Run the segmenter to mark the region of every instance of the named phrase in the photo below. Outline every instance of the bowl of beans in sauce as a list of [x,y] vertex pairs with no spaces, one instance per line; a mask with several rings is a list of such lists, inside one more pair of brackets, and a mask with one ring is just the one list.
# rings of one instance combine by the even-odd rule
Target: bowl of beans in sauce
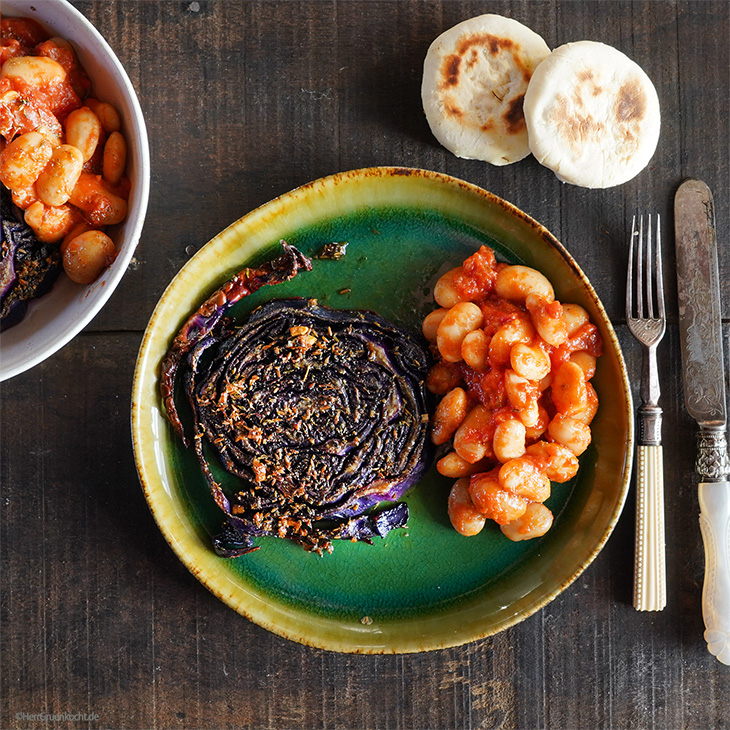
[[0,18],[0,189],[3,240],[0,259],[0,381],[18,375],[48,358],[81,331],[106,303],[129,266],[141,234],[149,196],[150,161],[144,118],[131,81],[113,51],[91,23],[66,0],[4,0]]

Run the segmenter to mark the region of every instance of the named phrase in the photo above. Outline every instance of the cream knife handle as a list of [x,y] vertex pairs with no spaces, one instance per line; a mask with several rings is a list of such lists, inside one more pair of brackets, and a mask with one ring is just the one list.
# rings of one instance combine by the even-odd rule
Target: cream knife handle
[[641,611],[658,611],[664,609],[666,601],[664,502],[663,456],[662,445],[638,445],[637,450],[636,504],[634,587],[633,601],[635,609]]
[[710,652],[723,664],[730,665],[730,482],[703,482],[699,484],[700,524],[705,552],[705,573],[702,600],[703,617],[706,629],[704,636]]

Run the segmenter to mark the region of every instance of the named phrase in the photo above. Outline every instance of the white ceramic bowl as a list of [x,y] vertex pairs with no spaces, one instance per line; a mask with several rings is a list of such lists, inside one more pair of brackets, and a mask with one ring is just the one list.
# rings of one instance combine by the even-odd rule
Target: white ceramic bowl
[[124,69],[112,50],[100,34],[83,15],[65,0],[2,0],[2,17],[20,16],[36,18],[52,35],[61,36],[71,42],[91,80],[94,96],[115,105],[122,118],[122,130],[128,145],[127,173],[132,183],[128,215],[124,222],[111,228],[109,232],[117,247],[118,255],[114,263],[92,284],[86,287],[75,284],[62,274],[50,292],[31,303],[23,321],[0,334],[0,381],[13,377],[43,361],[67,343],[92,320],[113,293],[130,263],[141,234],[149,197],[150,165],[148,140],[143,115],[134,89]]

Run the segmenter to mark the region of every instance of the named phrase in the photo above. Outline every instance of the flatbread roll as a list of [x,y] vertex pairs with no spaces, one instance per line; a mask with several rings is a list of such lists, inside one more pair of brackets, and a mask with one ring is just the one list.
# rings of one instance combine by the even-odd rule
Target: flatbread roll
[[534,69],[551,51],[541,36],[514,20],[498,15],[486,14],[462,22],[441,34],[430,46],[425,59],[422,86],[422,101],[426,117],[433,133],[440,143],[458,157],[483,160],[496,165],[505,165],[522,159],[530,153],[522,106],[524,95]]
[[528,132],[530,149],[539,162],[553,170],[562,181],[589,188],[604,188],[622,184],[637,175],[648,164],[656,149],[660,130],[660,108],[656,91],[650,79],[637,64],[615,48],[598,42],[580,41],[558,47],[542,62],[533,75],[524,100],[524,111]]

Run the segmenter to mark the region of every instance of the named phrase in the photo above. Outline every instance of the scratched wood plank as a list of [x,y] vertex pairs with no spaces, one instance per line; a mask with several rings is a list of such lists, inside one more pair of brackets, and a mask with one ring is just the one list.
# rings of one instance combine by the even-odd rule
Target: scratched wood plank
[[[730,108],[727,4],[718,2],[592,2],[579,9],[576,3],[497,3],[487,9],[510,14],[539,31],[551,46],[588,37],[615,45],[640,63],[655,81],[664,113],[661,143],[649,168],[628,184],[604,191],[592,191],[564,185],[531,158],[503,168],[455,158],[435,143],[420,107],[420,75],[427,46],[443,28],[486,9],[475,2],[346,2],[284,3],[200,2],[195,13],[189,3],[131,2],[78,4],[106,33],[138,89],[152,144],[153,177],[150,211],[136,260],[113,300],[92,326],[101,329],[141,329],[163,288],[194,251],[236,218],[279,194],[325,174],[371,165],[396,164],[440,170],[476,183],[517,205],[557,234],[588,272],[607,284],[599,290],[612,317],[622,316],[621,295],[610,283],[621,277],[626,222],[634,210],[657,210],[670,222],[673,191],[686,175],[702,176],[716,191],[720,203],[726,202],[724,184],[728,178],[730,141],[726,122]],[[174,85],[156,62],[142,62],[144,50],[151,49],[177,71]],[[718,209],[719,233],[728,236],[727,204]],[[723,260],[723,291],[730,297]],[[665,224],[667,243],[671,244],[671,227]]]
[[[728,137],[730,6],[724,2],[495,2],[362,0],[295,2],[98,0],[74,3],[103,33],[118,53],[140,95],[150,134],[153,164],[150,210],[136,262],[111,300],[83,335],[36,369],[0,386],[0,657],[0,728],[69,727],[69,723],[25,721],[17,713],[96,712],[91,728],[344,728],[720,728],[729,728],[726,707],[730,676],[703,648],[700,603],[703,563],[693,476],[694,426],[682,408],[678,335],[673,325],[661,347],[666,464],[669,604],[662,614],[638,614],[631,606],[634,507],[632,494],[616,530],[595,562],[575,583],[540,612],[506,632],[463,647],[413,656],[346,656],[310,649],[272,635],[224,607],[182,567],[157,530],[139,489],[130,445],[128,413],[133,366],[143,327],[164,287],[193,251],[242,214],[294,186],[336,171],[377,164],[405,165],[440,170],[483,186],[539,219],[562,240],[588,274],[615,322],[622,321],[627,217],[638,207],[660,211],[670,220],[673,189],[687,175],[703,176],[717,192],[724,302],[728,313]],[[587,37],[613,44],[641,63],[655,81],[665,113],[660,147],[650,167],[633,182],[605,192],[564,186],[532,159],[502,169],[455,158],[436,145],[419,107],[421,61],[431,40],[444,29],[481,11],[509,14],[540,32],[551,46]],[[618,327],[629,369],[639,373],[640,348]],[[666,272],[671,288],[673,239],[668,227]]]

